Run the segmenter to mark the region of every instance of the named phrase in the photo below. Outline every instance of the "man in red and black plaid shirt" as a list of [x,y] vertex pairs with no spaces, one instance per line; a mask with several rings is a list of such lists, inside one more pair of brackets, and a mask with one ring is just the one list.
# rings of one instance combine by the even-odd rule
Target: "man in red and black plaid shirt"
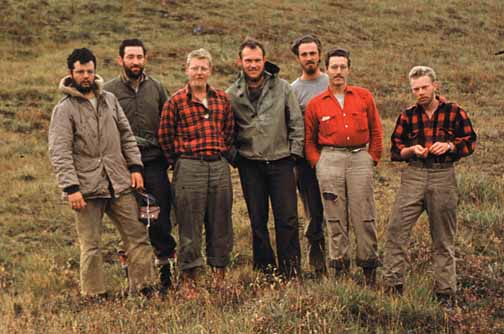
[[456,229],[457,188],[453,163],[461,158],[472,154],[475,148],[476,136],[466,112],[456,104],[436,95],[437,84],[435,72],[431,68],[423,66],[416,66],[410,71],[409,76],[412,92],[418,102],[400,114],[392,138],[391,157],[393,161],[408,161],[408,166],[402,173],[401,184],[388,226],[384,258],[384,281],[391,291],[402,293],[404,275],[409,238],[413,226],[422,212],[426,210],[428,214],[433,248],[433,267],[436,297],[442,302],[449,302],[456,291],[455,251],[454,244]]
[[197,294],[194,284],[198,268],[204,265],[201,249],[202,227],[205,225],[207,262],[213,269],[213,281],[216,288],[222,285],[233,242],[233,234],[231,217],[232,201],[232,190],[229,167],[223,156],[229,153],[234,137],[234,119],[227,93],[209,86],[207,82],[212,70],[212,59],[210,53],[202,48],[191,52],[187,58],[186,71],[189,81],[185,87],[177,91],[163,107],[158,135],[160,144],[168,161],[174,166],[173,183],[174,201],[176,220],[179,226],[180,250],[178,256],[178,264],[182,272],[182,287],[187,298],[194,298]]

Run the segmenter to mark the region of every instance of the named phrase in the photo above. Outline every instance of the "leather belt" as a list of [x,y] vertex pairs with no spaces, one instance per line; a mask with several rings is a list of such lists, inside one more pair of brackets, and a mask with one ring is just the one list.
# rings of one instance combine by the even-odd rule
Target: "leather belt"
[[409,166],[421,168],[436,169],[444,169],[449,168],[453,166],[453,162],[443,162],[439,163],[433,162],[431,160],[421,161],[417,161],[411,161],[409,162]]
[[221,159],[221,154],[214,154],[212,155],[181,155],[179,158],[183,159],[198,160],[209,162],[217,161]]
[[348,146],[344,147],[332,146],[323,146],[326,148],[331,149],[329,150],[344,151],[353,153],[357,153],[367,148],[367,145],[363,145],[361,146]]

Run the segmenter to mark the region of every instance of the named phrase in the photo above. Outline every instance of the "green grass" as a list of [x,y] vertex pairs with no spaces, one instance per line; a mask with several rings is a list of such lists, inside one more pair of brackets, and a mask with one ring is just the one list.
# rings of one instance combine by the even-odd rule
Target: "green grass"
[[[400,333],[504,333],[504,217],[503,108],[504,58],[492,55],[504,47],[504,4],[497,0],[469,3],[461,0],[425,1],[374,0],[350,2],[318,1],[188,1],[161,0],[135,1],[3,0],[0,42],[0,129],[0,158],[2,198],[0,202],[0,333]],[[327,279],[320,282],[306,281],[301,284],[269,283],[251,270],[251,239],[246,210],[237,174],[233,171],[235,244],[226,295],[206,291],[208,283],[204,274],[199,285],[205,289],[198,300],[189,303],[173,291],[166,300],[120,297],[125,284],[115,253],[120,244],[118,236],[110,223],[106,222],[103,241],[108,286],[117,297],[101,304],[87,304],[80,299],[78,291],[79,252],[72,212],[61,198],[47,156],[47,128],[52,108],[58,100],[57,85],[66,72],[66,57],[74,47],[91,47],[98,59],[98,73],[108,80],[120,71],[115,62],[119,42],[124,38],[139,37],[145,41],[149,50],[148,73],[161,80],[172,93],[186,82],[183,70],[186,53],[203,46],[213,54],[215,65],[211,83],[225,89],[236,75],[237,46],[246,35],[254,36],[265,42],[268,58],[280,65],[282,78],[294,81],[300,71],[288,47],[295,37],[308,32],[318,33],[326,48],[340,44],[352,52],[352,82],[370,89],[374,94],[384,124],[386,153],[375,174],[379,241],[383,246],[385,229],[399,183],[401,165],[389,161],[390,135],[399,112],[412,103],[406,76],[412,65],[424,64],[433,66],[440,77],[442,94],[462,105],[469,114],[479,136],[476,153],[457,166],[459,194],[457,253],[460,291],[457,297],[459,308],[447,313],[432,299],[431,252],[427,218],[424,214],[414,228],[410,250],[412,265],[408,275],[405,295],[401,298],[385,295],[381,289],[370,290],[362,286],[362,274],[354,268],[350,279],[339,281]],[[305,255],[303,251],[303,269],[308,270]]]

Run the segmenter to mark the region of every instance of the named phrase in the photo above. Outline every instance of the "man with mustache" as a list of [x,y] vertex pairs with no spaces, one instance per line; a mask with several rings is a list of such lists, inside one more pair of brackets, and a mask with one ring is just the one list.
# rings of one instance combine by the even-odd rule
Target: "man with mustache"
[[[228,89],[234,114],[237,132],[236,147],[238,154],[236,161],[251,223],[253,244],[253,268],[269,275],[278,269],[280,274],[287,279],[297,276],[300,272],[300,250],[298,226],[296,187],[293,169],[295,160],[303,157],[303,122],[301,112],[296,97],[288,83],[278,77],[279,67],[266,61],[265,47],[255,39],[247,38],[240,44],[237,63],[242,69],[237,79]],[[278,265],[269,239],[268,222],[269,200],[271,200],[275,224]]]
[[322,197],[329,238],[329,250],[330,266],[334,269],[337,277],[348,273],[350,268],[349,249],[349,229],[353,228],[357,241],[356,264],[363,268],[366,284],[374,287],[376,280],[376,268],[380,265],[377,248],[376,214],[373,190],[373,168],[379,161],[383,150],[381,121],[372,95],[367,89],[347,84],[351,65],[350,54],[346,49],[334,48],[326,52],[325,63],[329,80],[329,85],[327,90],[309,101],[305,115],[305,148],[306,156],[312,167],[316,168],[316,172]]
[[434,290],[436,298],[443,303],[450,304],[456,291],[456,269],[455,252],[457,192],[455,173],[453,164],[461,158],[472,154],[475,148],[476,136],[466,112],[454,102],[450,102],[443,97],[436,94],[438,86],[434,69],[424,66],[415,66],[410,71],[408,76],[412,92],[416,99],[416,104],[402,112],[398,118],[392,136],[391,157],[392,161],[407,161],[408,165],[401,175],[401,183],[388,225],[384,257],[384,281],[390,291],[402,294],[405,269],[411,231],[418,218],[424,210],[428,213],[433,249],[433,269],[435,284]]
[[171,285],[171,272],[169,259],[174,258],[176,243],[171,234],[172,225],[170,219],[171,197],[171,186],[167,174],[167,164],[157,139],[157,134],[162,108],[167,99],[166,90],[160,82],[145,73],[144,68],[147,61],[147,51],[142,41],[137,39],[126,39],[119,45],[119,55],[117,60],[122,69],[121,75],[105,83],[104,89],[113,93],[118,99],[127,117],[140,149],[144,166],[143,173],[146,191],[155,197],[160,207],[160,213],[158,219],[149,225],[149,234],[150,240],[155,252],[160,279],[160,291],[163,295]]
[[143,188],[142,163],[139,150],[127,119],[119,103],[114,95],[102,90],[103,80],[96,73],[96,58],[88,48],[74,49],[67,59],[69,75],[61,80],[59,89],[65,95],[53,109],[49,129],[49,153],[59,184],[76,216],[76,224],[80,247],[80,278],[81,292],[83,296],[102,297],[106,295],[104,280],[103,261],[100,244],[103,216],[107,214],[119,231],[126,248],[128,260],[129,293],[141,292],[150,295],[154,269],[152,265],[153,256],[145,228],[138,219],[138,208],[132,190]]
[[[316,176],[315,169],[311,167],[306,159],[298,159],[296,166],[296,173],[298,190],[303,204],[305,216],[307,223],[305,230],[305,236],[308,241],[308,258],[314,274],[315,278],[319,278],[326,273],[325,254],[325,244],[323,226],[323,209],[320,192]],[[311,99],[324,91],[328,86],[328,78],[327,74],[323,73],[320,68],[322,46],[320,40],[314,35],[308,34],[298,38],[293,42],[291,49],[302,69],[302,75],[293,82],[291,86],[298,99],[303,116],[305,112],[306,106]]]

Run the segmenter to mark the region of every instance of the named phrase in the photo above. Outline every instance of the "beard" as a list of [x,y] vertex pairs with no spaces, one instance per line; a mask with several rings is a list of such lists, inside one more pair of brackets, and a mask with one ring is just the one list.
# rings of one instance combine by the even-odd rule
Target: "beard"
[[[302,67],[303,70],[306,74],[311,75],[315,74],[317,70],[320,63],[320,60],[317,64],[315,63],[310,63],[303,66]],[[313,65],[315,66],[312,66]]]
[[72,86],[75,87],[76,90],[83,94],[86,94],[92,91],[96,91],[98,87],[97,86],[96,81],[92,80],[94,81],[89,85],[84,86],[80,84],[78,84],[72,77]]
[[130,68],[123,66],[124,70],[126,75],[129,79],[136,80],[142,76],[144,69],[144,68],[139,66],[135,66],[135,68],[139,68],[140,70],[137,72],[135,72],[131,69],[134,67]]

